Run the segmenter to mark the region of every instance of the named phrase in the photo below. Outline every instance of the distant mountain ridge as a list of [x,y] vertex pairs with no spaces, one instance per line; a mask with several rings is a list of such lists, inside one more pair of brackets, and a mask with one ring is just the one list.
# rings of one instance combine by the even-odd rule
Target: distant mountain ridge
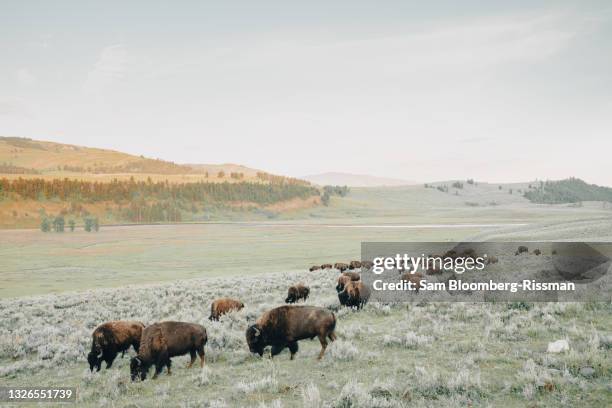
[[324,173],[299,177],[302,179],[318,185],[345,185],[351,187],[371,187],[394,186],[413,185],[418,183],[411,180],[407,180],[383,177],[336,172],[328,172]]

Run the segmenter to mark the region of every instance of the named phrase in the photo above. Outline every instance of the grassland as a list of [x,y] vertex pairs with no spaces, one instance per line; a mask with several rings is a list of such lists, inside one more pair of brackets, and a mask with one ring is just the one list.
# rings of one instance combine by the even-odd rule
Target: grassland
[[[330,206],[296,210],[275,214],[260,210],[246,211],[226,210],[209,218],[197,218],[202,224],[157,225],[122,227],[104,227],[97,233],[86,233],[80,227],[74,232],[44,234],[37,230],[0,230],[0,258],[4,261],[0,275],[0,298],[146,283],[211,276],[231,276],[297,270],[309,264],[359,258],[361,241],[447,241],[473,238],[515,240],[536,239],[547,240],[576,238],[586,240],[612,239],[610,220],[612,212],[599,203],[588,203],[581,207],[530,204],[525,198],[499,192],[497,186],[480,185],[463,194],[472,194],[468,198],[421,187],[411,187],[380,189],[354,189],[347,198],[332,198]],[[466,206],[465,199],[482,201],[482,206]],[[231,220],[236,223],[208,223],[210,218]],[[240,222],[249,217],[257,222]],[[496,205],[485,204],[496,200]]]
[[[209,278],[168,284],[1,301],[0,376],[5,386],[78,386],[78,406],[272,406],[348,407],[461,406],[605,406],[610,403],[612,311],[609,304],[553,303],[531,304],[422,303],[416,298],[412,303],[390,305],[371,303],[362,312],[339,308],[334,289],[335,271],[309,273],[304,270],[242,278]],[[129,358],[118,359],[112,369],[91,374],[85,361],[92,329],[100,322],[113,319],[136,319],[148,322],[171,319],[204,323],[208,331],[207,367],[186,369],[187,357],[175,358],[173,375],[135,383],[129,382]],[[314,341],[302,341],[295,362],[284,352],[272,360],[251,355],[244,341],[244,332],[248,324],[264,311],[282,303],[288,284],[304,281],[313,289],[308,303],[335,309],[339,339],[331,346],[321,363],[314,360],[320,346]],[[227,295],[238,297],[247,304],[244,310],[213,323],[207,320],[211,299]],[[566,338],[571,346],[570,351],[562,354],[546,354],[547,342]]]
[[[416,298],[408,304],[369,303],[362,312],[340,308],[334,289],[336,271],[306,272],[308,264],[358,259],[361,241],[532,240],[612,240],[611,210],[601,203],[585,203],[581,206],[533,204],[494,185],[480,184],[457,195],[419,187],[353,190],[347,198],[332,198],[330,206],[296,210],[275,215],[257,213],[262,222],[242,222],[222,223],[105,227],[97,234],[80,231],[47,235],[35,230],[2,230],[0,236],[0,383],[10,386],[78,386],[79,406],[360,407],[502,406],[507,407],[609,406],[611,402],[612,305],[608,303],[427,303]],[[117,360],[112,369],[90,374],[85,358],[94,326],[112,319],[137,319],[146,323],[172,319],[203,323],[209,332],[206,368],[186,370],[187,357],[175,358],[173,375],[131,384],[127,357]],[[314,361],[320,347],[317,342],[302,341],[296,361],[290,361],[286,351],[273,360],[251,356],[244,341],[244,329],[262,312],[283,302],[287,286],[300,281],[310,285],[312,294],[307,303],[335,310],[339,337],[321,362]],[[211,300],[221,296],[234,296],[244,301],[247,308],[213,323],[207,320]],[[548,342],[567,338],[571,350],[560,354],[546,353]]]

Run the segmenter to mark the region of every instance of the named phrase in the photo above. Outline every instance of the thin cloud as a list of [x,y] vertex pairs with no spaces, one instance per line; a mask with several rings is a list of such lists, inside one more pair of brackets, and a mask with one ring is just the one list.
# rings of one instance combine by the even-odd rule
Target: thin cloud
[[88,74],[83,87],[84,91],[89,92],[99,92],[111,86],[115,83],[122,80],[125,76],[127,67],[128,53],[126,48],[122,43],[117,45],[107,46],[101,51],[93,68]]

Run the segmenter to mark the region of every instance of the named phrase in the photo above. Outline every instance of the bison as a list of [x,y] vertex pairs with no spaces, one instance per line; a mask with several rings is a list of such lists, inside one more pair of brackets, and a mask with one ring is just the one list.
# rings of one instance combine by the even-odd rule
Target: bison
[[244,308],[244,304],[237,300],[229,298],[221,298],[213,301],[211,305],[211,312],[209,320],[219,320],[219,317],[230,312],[234,311],[238,311]]
[[346,284],[351,281],[356,281],[360,280],[360,274],[355,272],[344,272],[338,277],[336,289],[337,292],[341,292],[343,291]]
[[537,256],[541,255],[541,250],[539,249],[535,249],[533,252],[533,254]]
[[338,297],[341,305],[349,307],[356,307],[360,309],[366,304],[369,299],[370,295],[370,290],[360,279],[359,281],[352,281],[345,283],[344,290],[338,293]]
[[497,261],[499,261],[497,257],[492,255],[493,256],[489,256],[487,260],[487,264],[494,264],[499,262]]
[[361,261],[351,261],[349,264],[349,269],[352,270],[361,268],[362,264]]
[[310,267],[309,270],[311,272],[321,269],[321,266],[317,265],[314,265]]
[[519,246],[515,255],[518,255],[522,253],[528,253],[528,247],[526,246]]
[[271,346],[271,356],[278,355],[285,347],[289,348],[291,355],[289,359],[293,360],[298,350],[298,340],[318,338],[322,348],[317,359],[322,358],[328,344],[327,339],[333,341],[337,338],[334,332],[336,324],[336,318],[333,313],[321,307],[309,306],[281,306],[266,312],[252,325],[246,330],[246,339],[249,349],[253,353],[258,353],[261,357],[266,346]]
[[133,382],[138,377],[144,381],[151,366],[155,366],[154,380],[166,365],[169,376],[171,373],[171,357],[179,356],[190,353],[191,359],[188,368],[192,366],[195,361],[197,352],[201,361],[200,366],[203,367],[205,363],[205,356],[204,347],[207,341],[207,333],[205,328],[198,324],[170,321],[166,321],[147,326],[142,333],[141,343],[138,355],[131,360],[130,365],[131,378]]
[[87,357],[88,362],[91,370],[101,371],[101,362],[105,360],[107,369],[111,367],[114,360],[119,352],[124,353],[131,345],[137,353],[138,352],[141,340],[141,335],[145,326],[143,323],[135,321],[112,321],[103,324],[97,327],[92,334],[92,341],[91,350]]
[[292,286],[288,288],[288,294],[286,300],[285,298],[285,303],[294,303],[301,299],[305,300],[309,297],[310,288],[300,283]]
[[420,273],[416,272],[417,273],[406,273],[401,276],[401,280],[409,282],[411,282],[415,288],[415,292],[416,290],[417,294],[420,288],[420,283],[424,276]]
[[334,268],[340,271],[341,272],[343,272],[349,268],[349,264],[339,262],[334,264]]
[[319,267],[322,269],[332,269],[332,264],[326,263],[328,264],[323,264]]
[[373,262],[369,261],[362,261],[361,264],[362,270],[368,270],[372,268],[373,266]]

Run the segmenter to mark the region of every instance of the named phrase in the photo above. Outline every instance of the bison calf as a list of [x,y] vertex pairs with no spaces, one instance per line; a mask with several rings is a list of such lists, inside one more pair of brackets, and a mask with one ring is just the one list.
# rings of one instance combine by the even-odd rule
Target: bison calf
[[221,298],[213,301],[211,305],[211,312],[209,320],[219,320],[219,317],[230,312],[234,311],[238,311],[244,308],[244,304],[237,300],[229,298]]
[[137,353],[138,352],[141,339],[142,332],[145,327],[143,323],[135,321],[112,321],[103,324],[97,327],[92,334],[92,341],[91,350],[87,357],[90,368],[92,370],[100,371],[102,361],[106,361],[106,368],[110,368],[114,360],[119,352],[125,352],[131,345]]
[[293,360],[298,350],[298,340],[318,338],[322,348],[317,359],[322,358],[328,344],[327,339],[333,341],[337,338],[334,332],[336,323],[335,314],[323,308],[311,306],[282,306],[266,312],[252,325],[246,330],[246,338],[249,349],[252,353],[258,353],[261,357],[266,346],[271,346],[271,357],[279,354],[285,347],[289,348],[291,354],[290,358]]
[[166,365],[169,376],[171,373],[171,357],[179,356],[190,353],[191,359],[188,368],[192,366],[196,358],[196,352],[199,356],[201,361],[200,367],[205,365],[205,356],[204,347],[207,341],[206,329],[202,325],[182,322],[167,321],[153,324],[143,329],[140,348],[137,356],[133,358],[130,363],[131,378],[133,382],[139,376],[141,380],[145,380],[150,367],[155,364],[154,380]]
[[287,298],[285,299],[285,303],[294,303],[301,299],[305,300],[308,298],[310,290],[309,288],[300,283],[296,285],[289,287],[288,292]]

